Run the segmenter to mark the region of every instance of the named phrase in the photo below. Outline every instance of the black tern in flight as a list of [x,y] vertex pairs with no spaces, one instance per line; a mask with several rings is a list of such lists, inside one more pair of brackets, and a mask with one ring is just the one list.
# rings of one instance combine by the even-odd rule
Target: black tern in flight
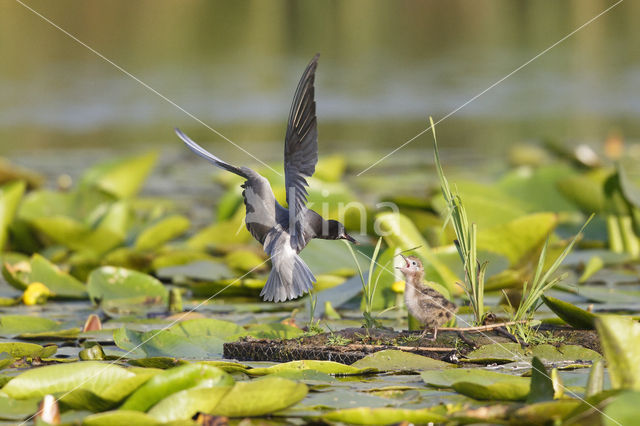
[[263,245],[264,250],[271,258],[272,270],[261,293],[265,301],[279,302],[297,298],[311,290],[316,279],[299,254],[312,238],[336,240],[343,239],[355,243],[354,239],[347,234],[342,223],[334,220],[326,220],[307,206],[307,177],[313,176],[318,158],[317,129],[314,95],[314,79],[319,55],[316,55],[306,68],[298,85],[294,97],[289,116],[285,139],[284,156],[284,163],[286,194],[288,209],[280,205],[276,200],[268,180],[248,167],[237,167],[225,162],[202,148],[177,128],[176,133],[193,152],[219,167],[245,178],[243,196],[246,209],[246,226],[253,237]]

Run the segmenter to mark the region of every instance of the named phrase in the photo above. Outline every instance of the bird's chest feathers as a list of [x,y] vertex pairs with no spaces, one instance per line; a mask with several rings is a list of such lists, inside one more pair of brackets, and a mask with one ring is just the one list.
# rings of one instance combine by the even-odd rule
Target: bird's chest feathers
[[419,299],[417,296],[417,291],[413,284],[409,282],[406,282],[405,287],[405,294],[404,292],[405,303],[409,312],[416,312],[420,310]]

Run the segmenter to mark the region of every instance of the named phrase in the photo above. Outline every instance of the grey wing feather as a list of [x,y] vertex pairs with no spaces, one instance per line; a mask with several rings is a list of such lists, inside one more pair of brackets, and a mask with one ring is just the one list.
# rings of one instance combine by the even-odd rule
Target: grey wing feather
[[229,164],[207,151],[191,139],[179,129],[176,127],[175,132],[191,151],[215,165],[221,168],[248,179],[248,175],[244,171],[239,168]]
[[305,242],[302,231],[308,193],[306,189],[308,185],[306,178],[313,175],[318,158],[317,127],[314,94],[314,80],[319,55],[316,55],[306,68],[296,90],[290,112],[285,140],[285,182],[289,209],[294,209],[295,214],[293,218],[295,223],[290,225],[290,231],[292,235],[291,245],[299,251],[304,248]]

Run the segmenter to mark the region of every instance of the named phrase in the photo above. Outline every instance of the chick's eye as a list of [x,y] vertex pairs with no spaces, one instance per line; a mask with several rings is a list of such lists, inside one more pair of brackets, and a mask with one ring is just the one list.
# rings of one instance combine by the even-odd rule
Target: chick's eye
[[415,260],[414,262],[413,260],[412,265],[414,265],[415,267],[416,263]]

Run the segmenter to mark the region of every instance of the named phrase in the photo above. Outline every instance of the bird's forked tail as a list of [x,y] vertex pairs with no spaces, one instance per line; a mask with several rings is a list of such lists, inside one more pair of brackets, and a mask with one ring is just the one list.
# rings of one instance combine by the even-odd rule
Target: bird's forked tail
[[297,254],[293,258],[293,267],[292,274],[288,274],[286,268],[282,270],[275,265],[271,272],[263,289],[260,294],[265,301],[281,302],[292,299],[295,299],[305,294],[313,288],[313,284],[316,280],[309,268]]

